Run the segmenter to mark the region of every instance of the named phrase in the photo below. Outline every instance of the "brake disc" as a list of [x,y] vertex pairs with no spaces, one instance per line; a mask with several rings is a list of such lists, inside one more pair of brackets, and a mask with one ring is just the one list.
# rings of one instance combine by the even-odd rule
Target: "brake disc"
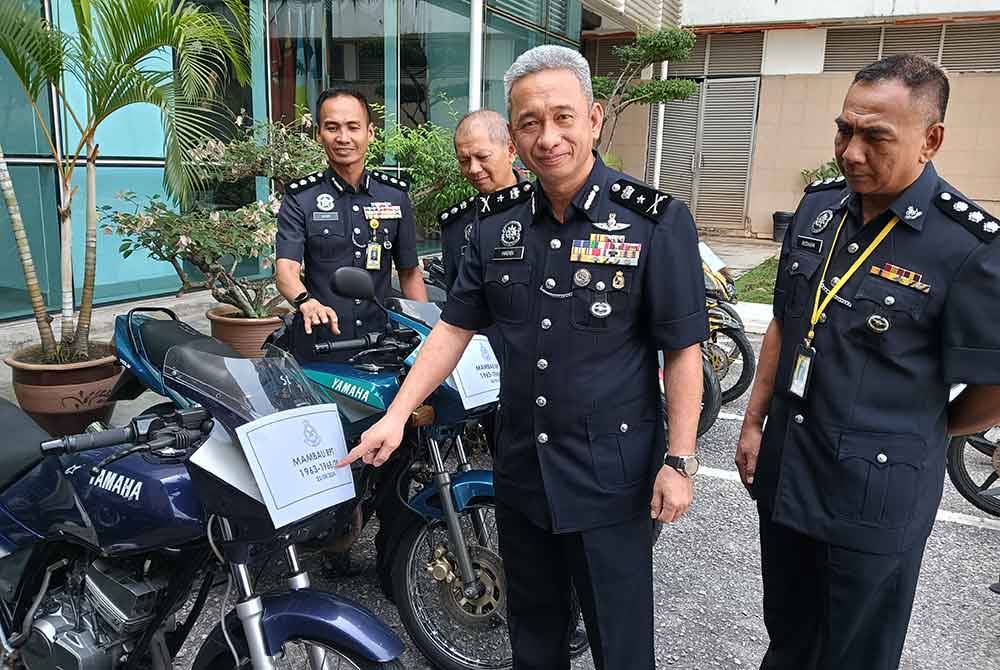
[[439,580],[438,583],[445,609],[455,622],[462,626],[477,627],[485,627],[495,625],[497,615],[506,613],[506,588],[502,560],[495,552],[483,547],[475,545],[469,547],[470,559],[483,588],[480,596],[476,598],[468,598],[463,592],[463,586],[454,559],[450,554],[448,559],[452,566],[454,578],[450,580]]
[[708,341],[703,343],[703,348],[712,367],[717,377],[721,379],[727,375],[731,362],[730,358],[724,348],[714,342]]
[[993,452],[992,463],[996,474],[1000,477],[1000,447],[997,447]]

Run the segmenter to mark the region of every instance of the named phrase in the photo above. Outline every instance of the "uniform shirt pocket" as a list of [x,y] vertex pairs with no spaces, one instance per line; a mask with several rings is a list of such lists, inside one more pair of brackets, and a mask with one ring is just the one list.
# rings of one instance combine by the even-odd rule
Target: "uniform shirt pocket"
[[852,322],[848,331],[849,338],[869,348],[889,354],[899,354],[922,345],[925,338],[921,335],[929,294],[874,276],[870,275],[863,278],[853,299]]
[[[309,220],[307,228],[307,244],[312,256],[320,260],[326,261],[335,260],[339,249],[344,243],[345,233],[344,222],[339,220]],[[336,212],[324,213],[320,214],[336,214]]]
[[499,262],[487,264],[484,275],[485,284],[484,288],[487,301],[495,321],[511,324],[519,324],[525,321],[530,310],[530,296],[531,264],[524,262],[513,263]]
[[828,495],[834,515],[840,518],[882,528],[898,528],[906,526],[910,521],[915,504],[925,452],[925,442],[919,435],[846,431],[840,437],[834,472],[823,478],[829,488]]
[[576,329],[591,332],[602,332],[619,329],[628,323],[630,295],[635,269],[598,266],[593,270],[586,268],[576,268],[575,273],[589,272],[589,282],[584,286],[577,285],[576,273],[574,277],[572,307],[572,324]]
[[589,444],[595,478],[602,488],[610,490],[631,486],[650,478],[651,468],[652,448],[655,436],[655,416],[642,417],[638,412],[622,410],[594,414],[587,418]]
[[785,301],[785,316],[795,318],[801,317],[805,313],[808,305],[810,310],[815,297],[815,286],[814,277],[823,260],[820,255],[808,253],[793,253],[789,257],[783,272],[787,273],[788,287],[788,294]]

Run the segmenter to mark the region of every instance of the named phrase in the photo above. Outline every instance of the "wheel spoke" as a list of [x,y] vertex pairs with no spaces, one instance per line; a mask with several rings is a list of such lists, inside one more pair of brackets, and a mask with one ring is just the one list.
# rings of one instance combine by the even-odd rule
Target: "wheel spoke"
[[996,472],[992,472],[980,486],[978,487],[980,491],[984,491],[990,488],[1000,477]]
[[997,446],[980,436],[970,436],[967,440],[967,444],[980,453],[992,459],[993,455],[997,448]]

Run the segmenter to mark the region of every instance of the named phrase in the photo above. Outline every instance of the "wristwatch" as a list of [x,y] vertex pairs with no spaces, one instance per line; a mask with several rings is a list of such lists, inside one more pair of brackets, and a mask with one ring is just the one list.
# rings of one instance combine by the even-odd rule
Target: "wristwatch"
[[700,465],[700,458],[696,455],[676,456],[668,454],[664,459],[664,464],[673,468],[684,476],[689,478],[694,476],[698,472]]
[[305,302],[313,298],[312,297],[307,290],[298,295],[293,299],[293,303],[296,308],[299,308]]

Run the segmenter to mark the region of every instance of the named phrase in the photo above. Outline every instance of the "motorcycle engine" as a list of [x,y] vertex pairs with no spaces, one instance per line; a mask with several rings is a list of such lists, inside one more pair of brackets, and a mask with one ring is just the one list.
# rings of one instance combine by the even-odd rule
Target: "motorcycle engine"
[[51,593],[33,624],[29,638],[20,653],[27,670],[113,670],[128,647],[130,639],[138,636],[153,616],[159,595],[166,589],[168,579],[143,574],[142,563],[96,560],[87,567],[83,576],[85,598],[83,603],[65,589]]

